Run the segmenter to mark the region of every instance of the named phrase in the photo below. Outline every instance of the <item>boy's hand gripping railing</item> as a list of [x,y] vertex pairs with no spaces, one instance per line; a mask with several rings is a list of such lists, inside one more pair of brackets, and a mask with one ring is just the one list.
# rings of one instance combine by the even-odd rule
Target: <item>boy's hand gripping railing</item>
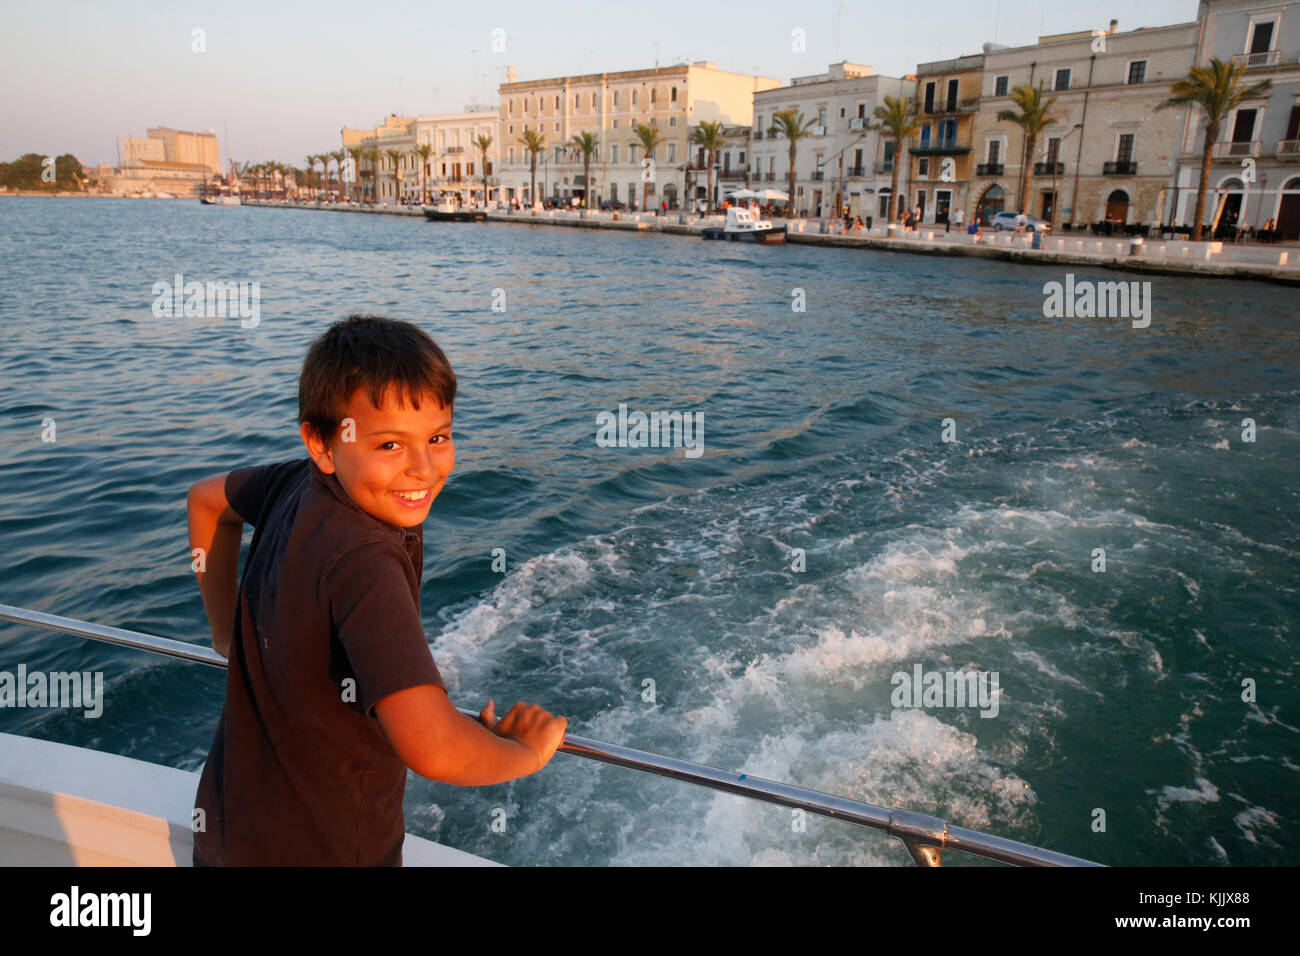
[[[1100,866],[1094,862],[949,824],[937,818],[903,809],[889,809],[778,782],[567,734],[559,751],[619,766],[663,776],[714,789],[855,823],[899,837],[918,866],[939,866],[941,850],[952,849],[995,861],[1024,866]],[[227,660],[209,648],[136,632],[0,604],[0,621],[8,621],[219,667],[227,666]],[[477,712],[458,707],[465,716],[478,719]]]

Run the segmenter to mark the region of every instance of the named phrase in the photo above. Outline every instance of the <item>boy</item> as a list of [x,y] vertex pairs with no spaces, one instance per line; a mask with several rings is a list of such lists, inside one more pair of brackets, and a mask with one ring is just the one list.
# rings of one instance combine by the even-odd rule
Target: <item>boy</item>
[[[567,720],[519,702],[498,722],[490,700],[477,722],[459,713],[451,703],[420,626],[419,589],[423,563],[422,524],[454,464],[451,428],[456,379],[442,350],[422,331],[409,323],[356,315],[332,326],[310,347],[299,381],[299,423],[309,459],[245,468],[203,479],[189,489],[188,504],[191,549],[202,549],[197,576],[216,651],[230,658],[225,703],[195,800],[203,825],[195,834],[194,865],[400,865],[404,830],[402,805],[407,767],[426,777],[464,786],[491,785],[531,774],[546,764],[563,741]],[[237,594],[234,582],[244,521],[256,528]]]

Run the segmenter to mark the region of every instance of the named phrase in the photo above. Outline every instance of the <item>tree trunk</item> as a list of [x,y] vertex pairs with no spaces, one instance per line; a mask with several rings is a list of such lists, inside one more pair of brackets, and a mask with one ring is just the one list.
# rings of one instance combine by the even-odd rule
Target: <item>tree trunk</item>
[[901,144],[901,137],[896,137],[894,141],[895,149],[891,174],[890,213],[886,218],[886,223],[898,221],[901,211],[898,201],[898,189],[900,166]]
[[713,171],[714,163],[714,152],[711,148],[708,152],[707,188],[708,190],[708,203],[710,216],[716,211]]
[[536,152],[530,152],[530,188],[529,203],[530,209],[535,203],[535,178],[536,162],[537,156]]
[[1036,147],[1037,135],[1027,138],[1027,154],[1023,163],[1022,176],[1022,198],[1020,211],[1029,217],[1030,213],[1030,187],[1032,180],[1032,158]]
[[789,162],[790,166],[789,179],[789,188],[787,206],[788,218],[793,219],[795,214],[795,199],[796,167],[797,149],[795,140],[791,140],[791,144],[789,148]]
[[1206,198],[1211,171],[1213,147],[1218,138],[1219,128],[1218,124],[1211,123],[1207,125],[1206,136],[1194,215],[1194,223],[1192,241],[1200,241],[1202,234],[1202,224],[1204,216]]

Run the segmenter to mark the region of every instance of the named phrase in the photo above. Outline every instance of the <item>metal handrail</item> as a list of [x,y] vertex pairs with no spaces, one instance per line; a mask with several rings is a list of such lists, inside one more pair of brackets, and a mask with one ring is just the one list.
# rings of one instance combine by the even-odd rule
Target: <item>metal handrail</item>
[[[561,752],[841,820],[882,831],[900,839],[918,865],[939,867],[941,850],[957,850],[986,859],[1020,866],[1101,866],[1095,862],[949,824],[940,819],[909,810],[885,808],[792,785],[573,735],[566,733]],[[0,620],[49,630],[216,667],[227,667],[228,661],[212,649],[180,641],[21,608],[0,604]],[[457,707],[463,715],[477,720],[478,712]]]

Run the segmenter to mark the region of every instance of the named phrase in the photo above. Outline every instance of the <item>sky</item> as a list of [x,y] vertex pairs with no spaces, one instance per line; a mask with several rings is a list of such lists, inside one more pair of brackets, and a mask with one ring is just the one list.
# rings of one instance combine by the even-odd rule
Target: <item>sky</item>
[[[374,126],[385,116],[461,111],[468,103],[494,104],[508,64],[525,80],[708,60],[727,70],[764,75],[788,83],[791,77],[819,73],[840,59],[873,66],[877,73],[900,77],[925,62],[979,52],[986,40],[1012,46],[1035,43],[1039,35],[1104,28],[1116,17],[1121,31],[1195,20],[1198,0],[1110,0],[1109,5],[1057,0],[799,0],[748,0],[635,3],[605,0],[491,0],[411,3],[382,0],[223,0],[219,2],[183,0],[5,0],[0,41],[0,162],[31,152],[49,155],[73,154],[86,165],[117,162],[117,141],[155,126],[217,133],[223,156],[242,162],[274,159],[301,167],[307,154],[340,148],[340,128]],[[806,51],[792,51],[793,30],[805,30]]]

